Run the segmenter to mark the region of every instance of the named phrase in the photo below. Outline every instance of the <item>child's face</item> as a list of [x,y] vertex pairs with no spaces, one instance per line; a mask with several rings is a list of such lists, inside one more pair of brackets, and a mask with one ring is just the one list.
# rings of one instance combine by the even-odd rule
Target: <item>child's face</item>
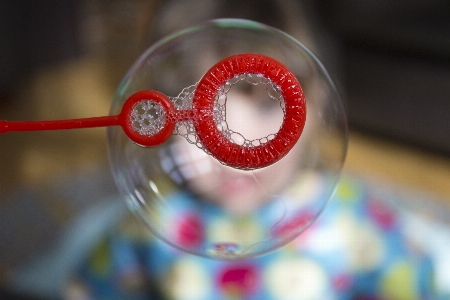
[[[181,138],[176,140],[171,147],[180,153],[184,152],[183,166],[179,168],[181,174],[186,180],[188,188],[203,198],[222,207],[227,210],[237,214],[243,214],[248,213],[256,209],[282,190],[297,167],[296,162],[296,147],[285,157],[271,166],[253,171],[238,170],[221,164],[216,160],[188,142]],[[264,85],[261,84],[254,86],[246,82],[240,82],[231,88],[227,95],[226,114],[226,120],[229,128],[240,133],[247,139],[251,140],[277,133],[283,120],[283,112],[279,102],[269,97]]]

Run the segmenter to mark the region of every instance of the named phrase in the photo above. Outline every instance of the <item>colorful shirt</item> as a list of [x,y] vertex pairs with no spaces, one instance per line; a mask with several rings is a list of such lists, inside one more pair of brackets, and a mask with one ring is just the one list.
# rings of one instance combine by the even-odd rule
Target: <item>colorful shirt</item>
[[[322,214],[303,234],[277,251],[252,259],[231,262],[207,259],[178,250],[154,237],[132,216],[124,219],[99,243],[80,267],[72,286],[83,299],[175,299],[179,300],[228,299],[266,300],[273,299],[391,299],[396,300],[433,299],[433,273],[431,261],[414,242],[408,239],[403,233],[401,216],[395,206],[373,193],[362,182],[345,177],[341,182],[334,197]],[[255,219],[241,220],[240,228],[223,219],[219,221],[216,216],[208,218],[212,221],[204,225],[204,232],[214,235],[214,230],[239,230],[246,226],[257,233],[259,227],[264,221],[264,214]],[[180,238],[186,243],[195,243],[200,237],[180,231]],[[192,196],[186,193],[175,196],[181,205],[190,201]],[[187,216],[186,222],[195,224],[195,216]],[[212,208],[211,216],[216,213]]]

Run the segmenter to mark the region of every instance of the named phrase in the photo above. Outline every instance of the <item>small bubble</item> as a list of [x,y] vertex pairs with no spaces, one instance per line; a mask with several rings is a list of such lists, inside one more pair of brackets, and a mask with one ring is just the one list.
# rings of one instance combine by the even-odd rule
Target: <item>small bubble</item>
[[266,85],[266,89],[270,98],[277,100],[280,99],[281,95],[281,93],[279,89],[272,83]]
[[223,95],[220,95],[217,102],[218,102],[219,105],[225,105],[227,97],[224,93]]
[[193,143],[191,144],[196,144],[197,142],[197,136],[192,134],[188,134],[186,138],[187,138],[188,142]]
[[244,145],[242,146],[247,147],[252,147],[253,145],[252,146],[252,141],[250,141],[246,139]]
[[146,108],[144,104],[140,105],[136,105],[138,106],[134,109],[136,109],[136,113],[140,115],[145,114],[146,112]]
[[228,129],[228,125],[224,119],[220,124],[221,126],[224,130]]
[[224,94],[228,93],[228,92],[230,89],[232,85],[233,84],[229,82],[231,81],[227,81],[223,86],[222,89]]
[[186,124],[180,123],[178,123],[177,130],[178,134],[183,135],[187,134],[188,129],[187,128]]
[[239,145],[243,145],[245,141],[245,138],[239,133],[235,132],[234,131],[231,135],[230,139],[236,144]]
[[253,85],[257,85],[261,83],[261,77],[257,76],[259,75],[252,74],[248,74],[246,78],[246,82],[247,82]]
[[285,102],[283,98],[283,101],[280,101],[280,106],[284,114],[286,107],[285,106]]
[[270,80],[265,77],[261,77],[261,83],[265,85],[273,83],[270,81]]
[[235,84],[241,80],[239,76],[238,75],[234,77],[227,81],[230,83],[230,85],[234,85]]
[[134,127],[136,131],[140,131],[141,127],[141,125],[138,121],[134,121],[133,123],[133,127]]

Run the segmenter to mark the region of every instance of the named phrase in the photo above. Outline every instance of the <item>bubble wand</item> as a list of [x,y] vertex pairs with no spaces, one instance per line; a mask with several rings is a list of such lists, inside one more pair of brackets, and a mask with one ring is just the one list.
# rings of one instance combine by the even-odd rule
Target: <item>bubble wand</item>
[[[177,123],[188,121],[192,122],[201,147],[206,152],[224,164],[238,169],[255,169],[264,167],[272,164],[284,157],[293,147],[301,136],[306,120],[306,104],[304,94],[300,84],[292,72],[280,62],[268,56],[252,53],[247,53],[230,56],[218,62],[206,72],[197,85],[192,100],[192,108],[177,110],[169,97],[157,91],[149,90],[140,91],[134,94],[126,100],[119,115],[65,120],[33,121],[12,121],[0,120],[0,133],[27,131],[57,130],[111,126],[121,126],[127,136],[136,144],[146,147],[156,146],[162,144],[173,134]],[[282,124],[278,132],[270,139],[257,145],[239,144],[232,141],[221,131],[216,123],[214,109],[217,102],[221,96],[219,92],[228,81],[243,75],[253,75],[266,78],[279,90],[284,101],[284,116]]]

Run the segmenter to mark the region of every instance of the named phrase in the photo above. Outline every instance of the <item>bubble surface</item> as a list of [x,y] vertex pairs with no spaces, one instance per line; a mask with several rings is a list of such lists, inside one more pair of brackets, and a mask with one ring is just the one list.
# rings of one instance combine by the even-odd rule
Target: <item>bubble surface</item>
[[[283,64],[292,72],[303,88],[307,109],[306,125],[298,142],[287,155],[270,166],[255,170],[242,170],[223,165],[208,154],[196,131],[196,119],[176,123],[173,136],[166,142],[156,147],[145,148],[132,143],[119,127],[108,127],[108,146],[110,162],[116,183],[131,209],[156,236],[180,250],[211,258],[230,260],[249,258],[272,251],[290,242],[312,224],[323,210],[335,190],[347,149],[347,125],[340,97],[326,70],[313,54],[299,42],[279,30],[254,22],[239,20],[215,20],[172,35],[151,46],[133,65],[117,90],[111,109],[111,115],[118,114],[127,98],[140,90],[155,90],[167,95],[177,110],[191,109],[193,96],[199,81],[209,68],[226,57],[242,53],[258,53],[274,58]],[[216,129],[234,143],[250,148],[257,148],[273,139],[287,109],[277,85],[259,74],[243,74],[226,80],[214,100],[213,117]],[[158,131],[167,117],[157,105],[149,101],[140,107],[136,107],[135,128],[147,132]]]

